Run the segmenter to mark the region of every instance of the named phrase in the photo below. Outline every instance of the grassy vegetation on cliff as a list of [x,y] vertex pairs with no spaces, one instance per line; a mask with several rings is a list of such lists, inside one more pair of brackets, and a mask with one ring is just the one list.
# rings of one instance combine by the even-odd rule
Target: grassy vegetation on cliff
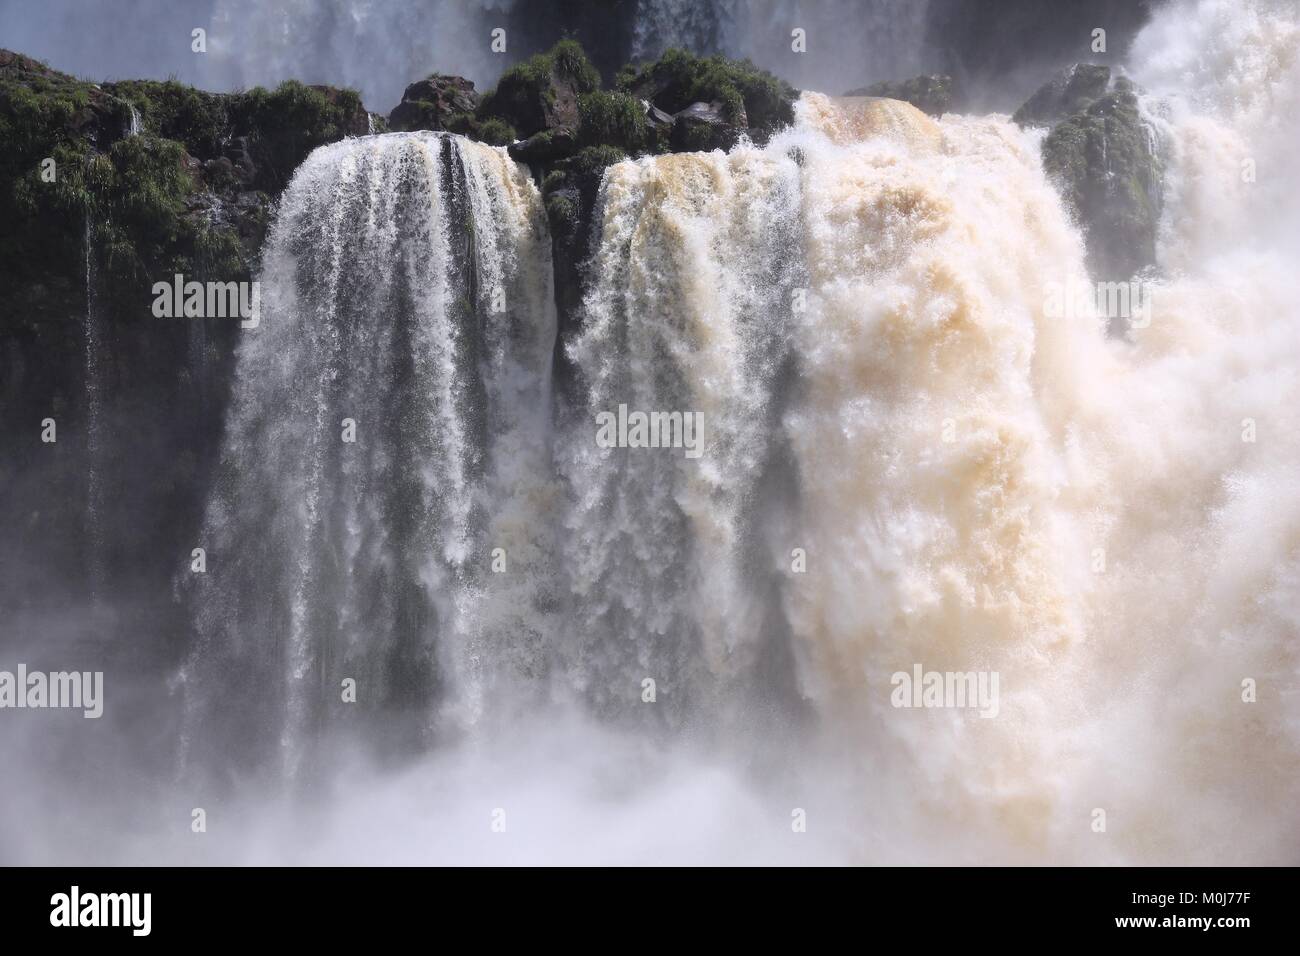
[[610,145],[632,152],[641,151],[647,144],[648,131],[644,105],[634,97],[624,92],[594,91],[581,96],[578,102],[580,119],[579,140],[583,146]]
[[544,111],[555,104],[556,79],[579,95],[592,92],[600,88],[600,75],[588,59],[580,44],[573,40],[562,40],[549,50],[516,64],[505,72],[494,89],[483,96],[478,109],[480,119],[498,118],[518,129],[521,135],[530,135],[545,125]]
[[750,127],[769,131],[793,121],[792,104],[798,93],[790,85],[746,60],[731,60],[721,56],[699,57],[680,49],[670,49],[658,61],[621,71],[617,81],[619,89],[653,101],[656,105],[670,113],[675,113],[695,102],[721,102],[726,116],[732,122],[743,122]]

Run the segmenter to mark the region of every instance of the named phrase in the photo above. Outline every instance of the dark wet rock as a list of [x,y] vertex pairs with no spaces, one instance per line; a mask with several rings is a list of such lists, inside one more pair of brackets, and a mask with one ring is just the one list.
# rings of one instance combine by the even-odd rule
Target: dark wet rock
[[1038,89],[1013,115],[1013,121],[1022,126],[1051,126],[1063,119],[1085,109],[1105,94],[1110,87],[1111,71],[1108,66],[1097,64],[1077,64],[1062,71]]
[[1116,88],[1054,127],[1043,142],[1043,166],[1084,229],[1090,267],[1095,277],[1112,281],[1125,280],[1154,263],[1164,169],[1157,134],[1140,114],[1137,97],[1128,81],[1119,81]]
[[508,150],[512,158],[518,161],[531,164],[550,163],[573,154],[578,149],[578,137],[576,132],[571,126],[558,126],[537,133],[527,139],[509,145]]
[[744,111],[730,119],[723,103],[716,101],[710,103],[696,102],[675,114],[669,142],[674,151],[706,151],[716,149],[726,150],[733,147],[746,128]]
[[718,56],[698,57],[680,50],[669,50],[659,60],[633,68],[625,68],[618,77],[618,88],[639,100],[646,101],[663,113],[675,116],[697,104],[719,104],[723,119],[733,126],[747,130],[756,141],[762,142],[777,130],[793,122],[793,108],[799,94],[791,85],[745,61],[737,61]]
[[941,74],[929,74],[899,82],[889,81],[881,82],[847,92],[845,96],[866,96],[890,98],[907,102],[931,116],[940,116],[952,109],[954,97],[954,85],[952,77]]
[[[14,491],[12,500],[60,500],[61,506],[28,515],[15,543],[39,570],[45,561],[72,576],[85,559],[87,492],[83,456],[64,457],[82,467],[58,467],[26,426],[52,414],[58,419],[59,443],[85,441],[90,413],[86,375],[91,357],[96,369],[97,428],[106,448],[101,479],[116,503],[99,517],[111,589],[114,549],[159,556],[141,572],[153,592],[167,594],[178,542],[194,538],[206,496],[204,482],[218,449],[239,323],[221,319],[172,322],[152,315],[152,284],[179,274],[193,281],[249,281],[255,273],[276,197],[308,153],[319,145],[372,130],[375,121],[353,91],[288,82],[275,89],[217,95],[161,80],[86,83],[22,55],[0,50],[0,289],[0,406],[7,416],[0,437],[0,486],[12,475],[32,476],[43,488]],[[141,461],[174,463],[146,473],[129,465]],[[49,160],[52,179],[41,176]]]
[[673,123],[673,116],[665,111],[658,108],[648,101],[642,100],[648,125],[655,128],[664,129],[670,128]]
[[391,131],[433,130],[466,133],[472,129],[475,114],[481,99],[472,81],[458,76],[435,74],[408,85],[399,104],[389,114],[387,125]]
[[537,55],[505,71],[496,88],[482,98],[477,113],[479,120],[497,119],[510,126],[520,138],[527,139],[544,130],[564,126],[576,129],[579,123],[578,97],[599,88],[601,78],[576,42],[566,39],[545,53]]

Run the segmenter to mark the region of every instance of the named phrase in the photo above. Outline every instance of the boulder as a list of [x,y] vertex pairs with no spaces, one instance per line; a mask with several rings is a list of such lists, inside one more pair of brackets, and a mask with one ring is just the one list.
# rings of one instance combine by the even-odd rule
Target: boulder
[[532,164],[553,162],[573,154],[578,149],[578,136],[572,126],[563,125],[543,130],[524,140],[510,144],[507,149],[511,157],[517,161]]
[[370,114],[355,91],[337,87],[322,85],[313,85],[309,88],[318,93],[335,112],[333,120],[337,136],[360,136],[370,134],[372,122]]
[[1139,113],[1137,97],[1126,80],[1118,81],[1115,88],[1054,127],[1043,142],[1043,166],[1084,229],[1090,269],[1097,278],[1108,281],[1123,281],[1155,262],[1155,244],[1161,204],[1163,166],[1156,132]]
[[387,123],[391,131],[426,130],[464,132],[468,129],[481,100],[472,81],[459,76],[432,74],[424,79],[411,84],[406,89],[399,104],[390,112]]
[[906,102],[932,116],[940,116],[951,110],[954,96],[954,85],[952,77],[942,74],[929,74],[899,82],[887,81],[850,91],[844,95],[854,96],[882,97]]
[[545,53],[536,55],[505,72],[496,88],[481,100],[478,110],[479,120],[496,119],[513,130],[519,138],[526,140],[545,130],[562,126],[577,129],[579,122],[578,98],[599,88],[600,77],[575,41],[564,40]]
[[1086,108],[1105,94],[1110,86],[1111,72],[1108,66],[1096,64],[1077,64],[1059,73],[1035,92],[1013,115],[1013,121],[1022,126],[1050,126]]
[[625,70],[619,75],[618,88],[663,113],[676,116],[699,105],[720,104],[724,121],[740,129],[747,129],[754,141],[763,142],[775,131],[793,122],[794,104],[800,94],[787,83],[745,61],[733,61],[720,56],[700,57],[674,48],[666,52],[658,61]]
[[708,103],[696,102],[675,114],[670,135],[670,146],[675,151],[706,151],[716,149],[728,149],[734,145],[746,127],[744,112],[733,120],[728,117],[724,104],[718,101]]

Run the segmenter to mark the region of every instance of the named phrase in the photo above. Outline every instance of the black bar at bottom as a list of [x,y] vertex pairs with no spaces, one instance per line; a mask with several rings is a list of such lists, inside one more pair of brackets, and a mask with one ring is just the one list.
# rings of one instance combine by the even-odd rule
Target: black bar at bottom
[[373,942],[400,932],[425,932],[439,927],[486,934],[494,944],[515,933],[534,944],[556,932],[567,938],[586,937],[589,930],[617,934],[598,938],[665,942],[664,928],[706,924],[735,942],[751,932],[762,938],[785,923],[795,932],[838,924],[849,939],[890,939],[892,934],[922,934],[915,942],[967,941],[1034,942],[1100,937],[1182,943],[1200,939],[1220,945],[1295,931],[1295,871],[1287,869],[909,869],[815,870],[794,873],[753,870],[556,870],[551,872],[413,869],[200,869],[37,868],[0,870],[0,920],[7,942],[33,937],[54,942],[73,933],[79,944],[198,941],[206,945],[280,939],[336,946],[351,940]]

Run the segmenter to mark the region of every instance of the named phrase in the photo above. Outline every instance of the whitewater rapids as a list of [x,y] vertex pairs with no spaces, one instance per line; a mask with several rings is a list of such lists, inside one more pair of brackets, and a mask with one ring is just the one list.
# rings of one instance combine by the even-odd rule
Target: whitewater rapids
[[[1102,315],[1052,316],[1049,290],[1113,278],[1088,276],[1081,233],[1043,173],[1036,139],[1001,116],[929,118],[903,103],[803,95],[796,125],[764,146],[625,161],[606,171],[588,294],[565,348],[580,387],[558,399],[549,380],[556,329],[544,215],[537,186],[501,151],[434,133],[365,137],[317,150],[289,186],[263,263],[264,326],[242,351],[223,481],[207,525],[215,567],[200,619],[200,645],[181,676],[192,702],[187,746],[198,752],[269,734],[291,778],[321,760],[331,730],[352,726],[337,702],[340,677],[362,677],[371,737],[392,736],[395,719],[428,754],[398,776],[351,775],[330,812],[336,828],[367,830],[367,841],[278,846],[285,857],[405,862],[426,859],[398,833],[457,831],[445,860],[1181,863],[1294,863],[1300,855],[1300,709],[1296,631],[1300,621],[1300,321],[1295,273],[1300,218],[1288,157],[1300,134],[1300,27],[1292,5],[1204,0],[1161,9],[1130,57],[1150,122],[1170,151],[1150,324],[1108,339]],[[594,415],[619,407],[700,412],[707,441],[702,459],[596,446]],[[997,715],[892,707],[891,674],[926,669],[997,672],[1002,695]],[[234,680],[258,689],[239,724],[212,722]],[[492,812],[527,821],[520,842],[489,843]],[[353,449],[336,440],[349,416],[364,435]],[[807,841],[791,830],[791,811],[807,811]],[[499,546],[512,573],[488,570]]]

